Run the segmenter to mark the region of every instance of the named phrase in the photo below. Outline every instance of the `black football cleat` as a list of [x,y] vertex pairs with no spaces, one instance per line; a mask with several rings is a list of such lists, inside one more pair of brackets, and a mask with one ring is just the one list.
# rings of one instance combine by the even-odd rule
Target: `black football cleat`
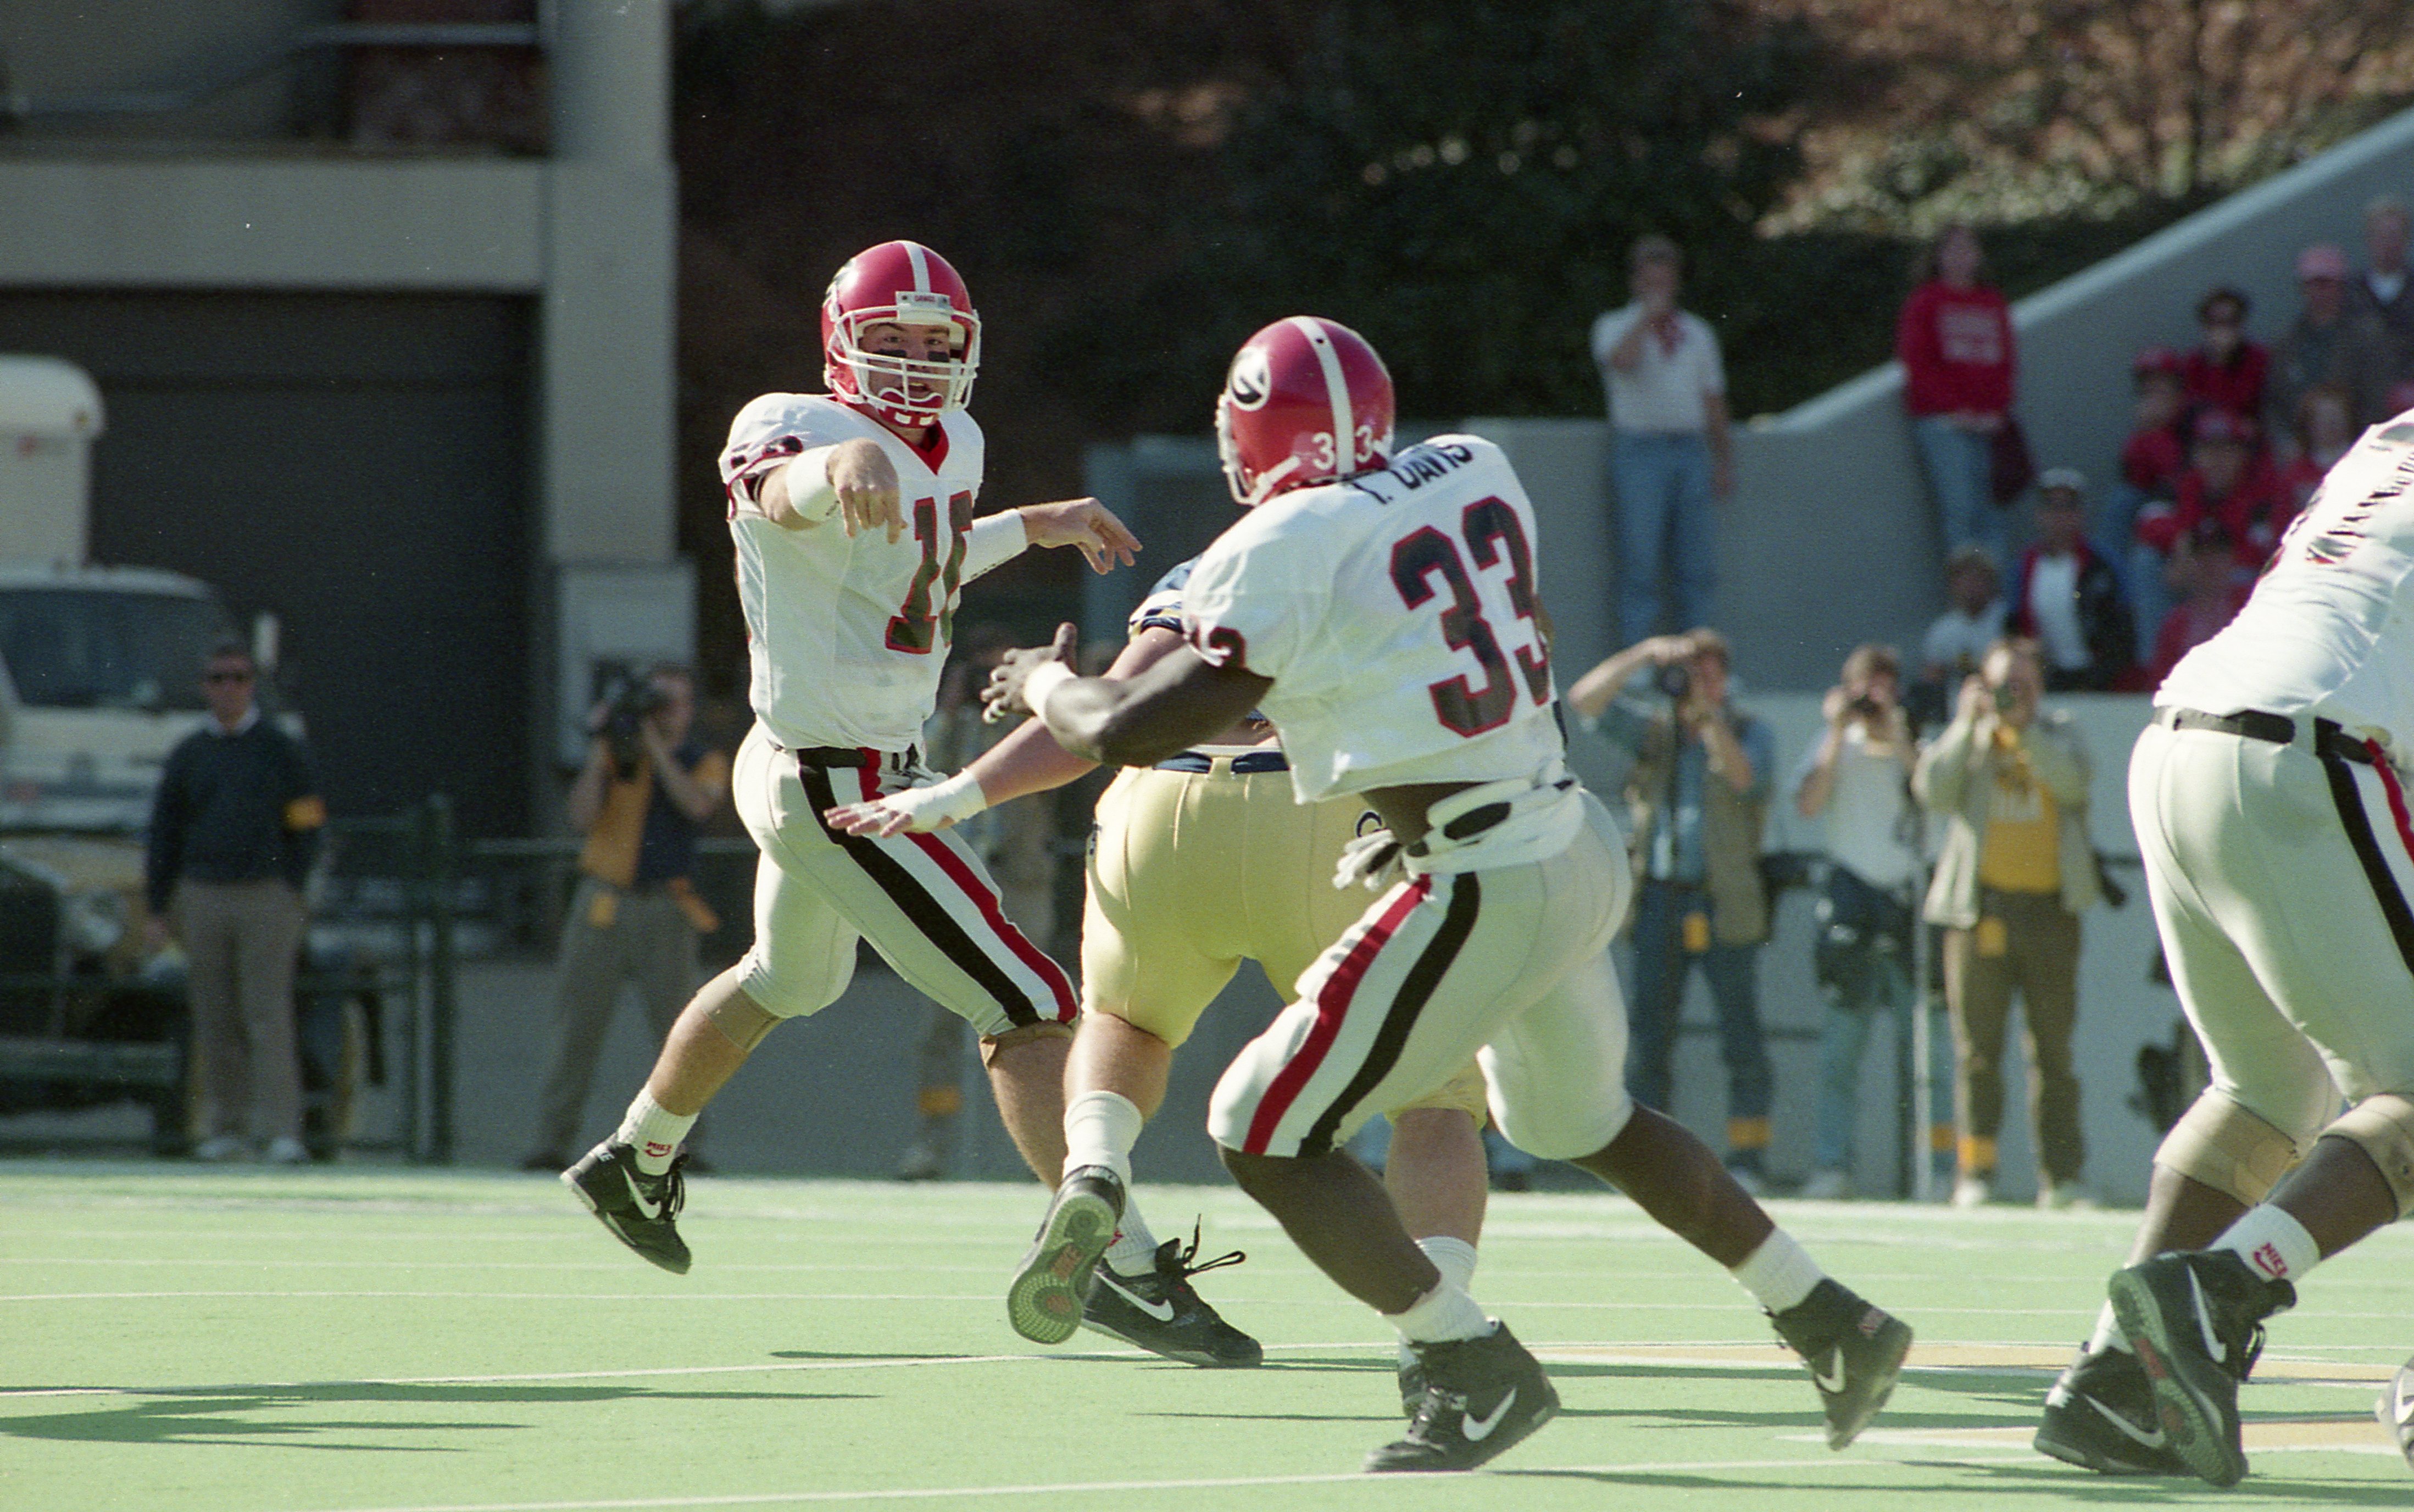
[[1540,1363],[1499,1324],[1490,1333],[1476,1339],[1411,1344],[1425,1384],[1404,1438],[1370,1452],[1363,1465],[1368,1473],[1467,1471],[1480,1466],[1527,1437],[1557,1415],[1560,1400]]
[[675,1156],[667,1172],[650,1176],[638,1169],[632,1145],[606,1140],[560,1175],[560,1178],[615,1236],[647,1261],[675,1274],[685,1274],[691,1266],[691,1253],[676,1231],[675,1220],[683,1205],[685,1153]]
[[2032,1444],[2041,1454],[2108,1475],[2186,1475],[2193,1473],[2172,1450],[2155,1408],[2151,1382],[2135,1355],[2113,1348],[2089,1355],[2084,1345],[2049,1391]]
[[1007,1296],[1009,1323],[1018,1334],[1037,1343],[1057,1344],[1068,1340],[1082,1321],[1085,1292],[1096,1263],[1111,1244],[1125,1204],[1124,1185],[1109,1167],[1085,1165],[1067,1175],[1057,1190],[1032,1245],[1013,1274]]
[[1803,1301],[1770,1319],[1782,1342],[1800,1355],[1816,1386],[1825,1418],[1827,1446],[1839,1450],[1851,1444],[1889,1399],[1913,1340],[1913,1330],[1900,1320],[1867,1302],[1834,1280],[1824,1277]]
[[2191,1473],[2217,1487],[2235,1485],[2247,1473],[2236,1394],[2261,1349],[2263,1319],[2294,1304],[2294,1290],[2287,1282],[2264,1280],[2234,1251],[2170,1251],[2114,1273],[2107,1286],[2114,1312],[2151,1384],[2156,1415],[2171,1450]]
[[1206,1271],[1244,1262],[1246,1254],[1237,1250],[1202,1264],[1193,1264],[1200,1244],[1197,1228],[1186,1247],[1178,1239],[1167,1239],[1155,1250],[1152,1271],[1130,1277],[1103,1263],[1095,1267],[1085,1293],[1080,1325],[1172,1359],[1206,1368],[1247,1368],[1261,1365],[1264,1352],[1258,1340],[1229,1325],[1195,1290],[1188,1278]]

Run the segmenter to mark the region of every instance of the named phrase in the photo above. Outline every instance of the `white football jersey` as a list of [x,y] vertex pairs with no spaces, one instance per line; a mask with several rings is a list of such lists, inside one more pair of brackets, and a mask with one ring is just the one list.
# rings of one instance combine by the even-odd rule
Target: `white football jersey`
[[[827,397],[774,393],[754,399],[737,415],[719,465],[729,495],[738,591],[749,635],[752,709],[773,736],[788,747],[842,746],[901,752],[916,742],[932,710],[948,649],[974,505],[982,479],[983,440],[977,424],[959,410],[941,416],[935,442],[925,451],[906,444],[879,422]],[[754,496],[764,475],[798,454],[857,438],[873,439],[888,454],[900,478],[907,530],[892,544],[882,530],[847,535],[836,516],[807,529],[786,530],[759,512]]]
[[2370,428],[2333,468],[2288,531],[2244,607],[2229,625],[2184,656],[2156,693],[2154,702],[2221,714],[2255,709],[2292,716],[2308,713],[2335,720],[2352,733],[2379,738],[2401,764],[2413,755],[2396,738],[2414,734],[2414,411]]
[[1185,634],[1202,658],[1274,680],[1260,707],[1278,728],[1300,801],[1408,783],[1487,781],[1540,775],[1564,750],[1551,706],[1556,696],[1537,612],[1533,508],[1499,449],[1477,437],[1445,435],[1399,452],[1390,467],[1346,481],[1287,492],[1253,509],[1204,552],[1183,590]]

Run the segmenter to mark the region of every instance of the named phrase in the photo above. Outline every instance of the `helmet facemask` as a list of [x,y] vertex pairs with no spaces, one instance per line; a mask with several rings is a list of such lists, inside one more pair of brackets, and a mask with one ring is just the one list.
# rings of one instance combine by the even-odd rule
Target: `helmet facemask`
[[[944,295],[901,293],[896,304],[850,310],[834,322],[827,360],[832,387],[887,420],[902,425],[925,426],[967,404],[979,362],[979,323],[977,316],[953,307]],[[943,359],[920,359],[866,350],[860,342],[863,331],[882,323],[907,325],[946,324],[951,327],[950,356]],[[915,397],[916,383],[936,392],[924,398]]]

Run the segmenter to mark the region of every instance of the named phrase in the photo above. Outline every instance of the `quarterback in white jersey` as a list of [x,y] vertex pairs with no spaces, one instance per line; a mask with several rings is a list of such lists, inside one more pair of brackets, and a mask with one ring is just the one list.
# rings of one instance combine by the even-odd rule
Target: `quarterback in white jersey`
[[854,837],[833,830],[822,816],[837,806],[929,781],[914,744],[932,710],[961,584],[1030,545],[1080,546],[1098,571],[1130,559],[1139,543],[1095,499],[1039,504],[976,518],[982,448],[979,429],[961,410],[978,360],[979,322],[960,276],[937,253],[912,242],[889,242],[857,254],[835,276],[821,311],[829,397],[773,394],[753,402],[738,416],[722,460],[750,643],[753,724],[734,770],[735,805],[759,848],[753,945],[744,958],[701,989],[679,1017],[620,1129],[563,1175],[609,1230],[651,1263],[683,1273],[691,1258],[673,1223],[682,1197],[678,1149],[701,1109],[779,1021],[819,1011],[843,991],[863,937],[912,984],[976,1026],[1005,1124],[1034,1170],[1051,1185],[1062,1161],[1062,1069],[1077,1005],[1066,975],[1002,914],[995,887],[977,858],[954,836]]
[[1825,1277],[1682,1126],[1632,1103],[1623,1089],[1624,1013],[1605,953],[1632,880],[1615,822],[1562,771],[1529,502],[1498,448],[1468,436],[1393,451],[1391,380],[1363,338],[1331,321],[1297,316],[1261,330],[1235,356],[1218,407],[1218,436],[1236,499],[1253,511],[1206,551],[1185,591],[1186,645],[1127,680],[1077,679],[1057,648],[1009,653],[990,692],[999,708],[1031,708],[1072,754],[1123,765],[1153,764],[1259,708],[1279,729],[1300,800],[1353,792],[1385,822],[1345,853],[1345,876],[1402,875],[1296,982],[1297,999],[1236,1058],[1216,1087],[1209,1125],[1235,1178],[1338,1284],[1391,1318],[1414,1357],[1401,1383],[1415,1401],[1407,1436],[1370,1454],[1371,1471],[1459,1470],[1483,1462],[1554,1416],[1559,1399],[1537,1361],[1412,1243],[1379,1183],[1339,1146],[1368,1115],[1433,1089],[1476,1052],[1502,1132],[1520,1147],[1591,1169],[1735,1273],[1813,1368],[1835,1447],[1851,1441],[1888,1395],[1911,1331]]
[[[2038,1447],[2101,1471],[2189,1473],[2224,1486],[2246,1473],[2235,1400],[2264,1318],[2294,1302],[2293,1284],[2318,1262],[2414,1208],[2414,831],[2404,789],[2414,709],[2414,411],[2367,431],[2331,472],[2287,533],[2239,617],[2181,661],[2154,696],[2155,714],[2132,753],[2128,790],[2153,909],[2176,988],[2209,1058],[2212,1083],[2159,1145],[2132,1265],[2115,1274],[2096,1336],[2049,1396]],[[2383,1400],[2382,1418],[2414,1455],[2414,1391]],[[2102,1428],[2115,1412],[2139,1430],[2118,1438]],[[2169,1441],[2152,1454],[2138,1445],[2164,1430]]]

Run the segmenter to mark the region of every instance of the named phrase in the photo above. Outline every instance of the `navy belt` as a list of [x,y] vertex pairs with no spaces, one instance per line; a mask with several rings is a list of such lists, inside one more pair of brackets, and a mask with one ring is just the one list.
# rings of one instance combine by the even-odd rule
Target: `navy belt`
[[1204,774],[1214,771],[1217,759],[1225,760],[1229,771],[1235,774],[1248,774],[1289,771],[1287,757],[1276,747],[1249,750],[1229,757],[1217,758],[1197,750],[1185,750],[1155,764],[1154,770]]
[[[2297,738],[2297,725],[2289,717],[2255,710],[2239,711],[2228,714],[2214,714],[2185,708],[2166,706],[2155,709],[2153,722],[2169,728],[2208,730],[2274,744],[2293,744]],[[2312,724],[2316,755],[2369,765],[2375,760],[2365,744],[2346,736],[2337,722],[2317,717]]]

